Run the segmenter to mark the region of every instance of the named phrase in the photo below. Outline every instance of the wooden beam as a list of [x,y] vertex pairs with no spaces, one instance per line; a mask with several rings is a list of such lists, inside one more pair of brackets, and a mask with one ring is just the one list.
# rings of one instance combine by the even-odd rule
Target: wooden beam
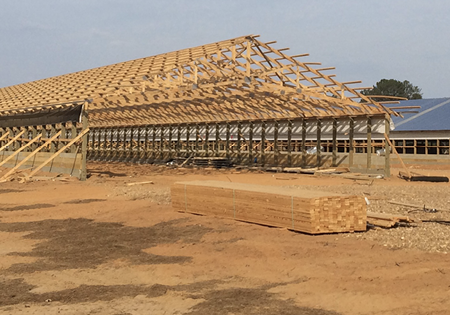
[[367,169],[371,169],[372,155],[372,121],[370,117],[368,118],[367,119],[367,163],[366,167]]
[[58,131],[53,137],[49,138],[46,142],[31,153],[27,156],[14,167],[11,169],[5,174],[0,178],[0,182],[4,180],[10,175],[13,173],[21,166],[27,161],[30,159],[45,147],[47,146],[56,138],[61,134],[61,131]]
[[384,148],[385,150],[385,177],[389,177],[391,176],[390,167],[390,159],[391,143],[386,139],[389,139],[390,129],[390,116],[388,115],[386,115],[385,122],[385,144]]
[[10,155],[5,159],[1,162],[0,161],[0,166],[1,166],[7,163],[7,161],[8,161],[17,155],[22,151],[41,138],[42,135],[40,134],[34,138],[24,146],[15,151],[14,152],[14,153]]
[[350,118],[350,122],[349,141],[349,167],[352,167],[354,162],[354,122],[353,118]]
[[29,174],[26,177],[26,179],[28,179],[33,176],[33,175],[39,171],[46,165],[50,162],[60,154],[64,152],[66,148],[70,147],[70,146],[86,134],[89,130],[89,128],[85,128],[87,129],[83,129],[77,137],[73,139],[66,145],[55,153],[41,164],[36,168]]
[[2,147],[0,148],[0,152],[7,148],[7,147],[13,143],[24,134],[26,130],[25,129],[20,132],[8,142]]
[[337,120],[335,119],[333,119],[333,124],[332,129],[333,127],[332,134],[332,167],[336,167],[337,165]]

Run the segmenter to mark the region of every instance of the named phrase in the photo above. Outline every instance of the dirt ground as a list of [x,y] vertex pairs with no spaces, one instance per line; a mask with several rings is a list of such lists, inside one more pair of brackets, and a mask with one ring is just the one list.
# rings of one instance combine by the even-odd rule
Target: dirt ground
[[[386,230],[374,229],[361,233],[312,236],[280,229],[211,217],[177,213],[170,207],[170,185],[176,181],[206,179],[294,187],[364,195],[369,199],[369,211],[408,214],[422,219],[431,218],[450,220],[450,212],[426,213],[395,205],[388,201],[424,204],[428,208],[450,209],[450,183],[411,183],[395,178],[366,182],[332,177],[222,170],[169,169],[163,166],[90,163],[89,170],[92,176],[84,183],[73,179],[25,183],[11,182],[0,184],[0,314],[7,314],[256,314],[299,314],[310,315],[355,314],[450,314],[450,244],[450,226],[436,223],[425,223]],[[149,180],[155,184],[128,186],[127,183]],[[449,171],[423,170],[425,174],[444,174]]]

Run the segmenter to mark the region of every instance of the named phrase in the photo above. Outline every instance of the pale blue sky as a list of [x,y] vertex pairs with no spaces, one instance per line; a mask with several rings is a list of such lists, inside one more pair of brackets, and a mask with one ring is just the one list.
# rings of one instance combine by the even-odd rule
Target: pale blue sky
[[362,80],[364,86],[371,86],[382,78],[408,80],[421,88],[425,98],[450,96],[450,1],[446,0],[322,0],[318,1],[290,0],[225,0],[221,1],[211,0],[70,0],[0,0],[2,7],[0,14],[0,40],[1,46],[0,87],[16,84],[157,54],[250,34],[260,34],[263,41],[277,40],[276,48],[291,47],[290,54],[310,53],[309,61],[319,61],[324,66],[336,66],[336,70],[327,73],[334,73],[340,81]]

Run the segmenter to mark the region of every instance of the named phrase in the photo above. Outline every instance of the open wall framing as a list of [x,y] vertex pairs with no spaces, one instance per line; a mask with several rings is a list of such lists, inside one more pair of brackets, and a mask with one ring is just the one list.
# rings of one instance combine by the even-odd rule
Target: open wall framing
[[[254,166],[296,166],[307,167],[342,166],[372,169],[379,168],[389,171],[389,165],[383,157],[376,155],[376,151],[383,149],[387,151],[388,145],[384,138],[384,133],[389,133],[389,120],[384,117],[370,118],[327,119],[319,120],[308,119],[284,120],[223,122],[200,124],[177,124],[145,125],[92,128],[88,138],[88,159],[100,161],[120,161],[144,163],[160,163],[182,158],[202,157],[225,158],[236,164]],[[372,141],[366,141],[369,134]]]
[[86,173],[87,135],[89,130],[86,116],[83,112],[82,105],[66,111],[58,112],[58,115],[45,115],[41,112],[30,113],[25,111],[13,119],[0,119],[0,166],[8,169],[0,173],[0,181],[6,180],[13,176],[16,171],[26,170],[24,178],[28,179],[39,171],[68,174],[86,180]]

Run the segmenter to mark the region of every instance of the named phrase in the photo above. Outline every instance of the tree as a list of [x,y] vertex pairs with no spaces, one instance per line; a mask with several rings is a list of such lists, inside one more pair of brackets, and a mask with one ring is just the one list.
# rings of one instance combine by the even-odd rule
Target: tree
[[[402,82],[397,80],[391,79],[382,79],[371,89],[363,90],[361,93],[364,95],[383,95],[390,96],[403,97],[409,99],[422,99],[422,95],[420,87],[415,86],[406,80]],[[374,101],[388,101],[393,99],[380,97],[378,98],[373,98]]]

